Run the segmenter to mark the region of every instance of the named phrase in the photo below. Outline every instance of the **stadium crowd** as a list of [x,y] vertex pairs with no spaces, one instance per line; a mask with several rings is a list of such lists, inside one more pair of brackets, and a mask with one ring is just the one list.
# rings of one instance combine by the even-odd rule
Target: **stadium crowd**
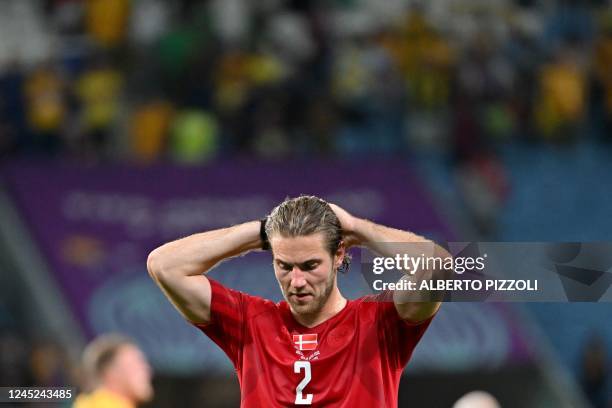
[[479,168],[492,167],[493,146],[501,140],[520,139],[566,142],[585,137],[585,118],[595,118],[595,133],[609,139],[612,112],[612,13],[603,2],[560,1],[552,8],[533,1],[482,1],[472,0],[428,2],[335,0],[331,1],[271,0],[254,3],[241,0],[180,1],[146,0],[6,0],[0,20],[0,147],[5,157],[23,153],[148,162],[165,159],[183,163],[203,163],[217,157],[245,155],[269,159],[317,155],[394,155],[431,147],[448,152],[452,163],[470,163]]

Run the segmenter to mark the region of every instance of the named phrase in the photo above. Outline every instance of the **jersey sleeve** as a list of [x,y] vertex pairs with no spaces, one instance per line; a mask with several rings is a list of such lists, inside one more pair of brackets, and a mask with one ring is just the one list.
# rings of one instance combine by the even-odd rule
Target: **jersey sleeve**
[[403,369],[408,362],[415,348],[429,326],[435,314],[422,322],[414,323],[401,319],[392,300],[392,296],[381,296],[378,301],[377,314],[379,340],[381,341],[381,348],[386,355],[391,366],[397,369]]
[[211,289],[211,308],[210,312],[211,316],[210,322],[206,324],[202,324],[192,323],[203,332],[225,352],[232,362],[236,369],[240,368],[245,333],[246,315],[249,300],[249,296],[239,291],[228,288],[214,280],[209,278]]

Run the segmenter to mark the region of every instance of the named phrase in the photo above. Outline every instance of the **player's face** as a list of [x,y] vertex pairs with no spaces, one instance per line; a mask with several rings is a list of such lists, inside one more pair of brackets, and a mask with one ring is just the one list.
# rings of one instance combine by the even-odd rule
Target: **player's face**
[[123,385],[126,395],[130,396],[132,400],[138,403],[149,401],[153,396],[153,390],[151,382],[152,371],[143,353],[135,345],[124,345],[118,351],[111,368],[113,372]]
[[273,236],[270,241],[274,257],[274,266],[275,274],[285,298],[295,312],[301,314],[309,314],[318,313],[325,305],[336,284],[336,270],[340,265],[344,254],[343,250],[332,256],[324,245],[324,236],[320,233],[307,236],[291,237]]

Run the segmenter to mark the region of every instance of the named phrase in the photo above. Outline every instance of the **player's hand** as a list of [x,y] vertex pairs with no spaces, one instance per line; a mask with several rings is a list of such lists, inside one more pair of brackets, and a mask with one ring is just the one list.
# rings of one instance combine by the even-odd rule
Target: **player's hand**
[[338,218],[340,222],[343,233],[343,240],[346,247],[347,248],[360,245],[360,241],[356,233],[356,226],[358,219],[352,215],[342,208],[334,204],[330,203],[330,206]]

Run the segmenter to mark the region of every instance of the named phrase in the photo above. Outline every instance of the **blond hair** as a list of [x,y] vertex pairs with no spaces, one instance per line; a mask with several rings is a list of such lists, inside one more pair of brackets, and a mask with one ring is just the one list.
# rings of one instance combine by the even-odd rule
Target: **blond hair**
[[[287,198],[272,210],[266,221],[265,230],[267,236],[270,240],[274,235],[279,235],[283,237],[292,237],[305,236],[318,233],[322,233],[324,239],[324,243],[329,253],[333,256],[339,248],[342,242],[342,230],[340,222],[328,202],[315,196],[304,195],[294,198]],[[340,270],[345,272],[349,264],[349,256],[346,255]]]
[[119,350],[123,347],[129,345],[135,345],[134,341],[120,334],[106,334],[98,337],[88,344],[83,353],[82,362],[82,368],[87,379],[87,386],[92,389],[98,386],[106,370],[113,362]]

